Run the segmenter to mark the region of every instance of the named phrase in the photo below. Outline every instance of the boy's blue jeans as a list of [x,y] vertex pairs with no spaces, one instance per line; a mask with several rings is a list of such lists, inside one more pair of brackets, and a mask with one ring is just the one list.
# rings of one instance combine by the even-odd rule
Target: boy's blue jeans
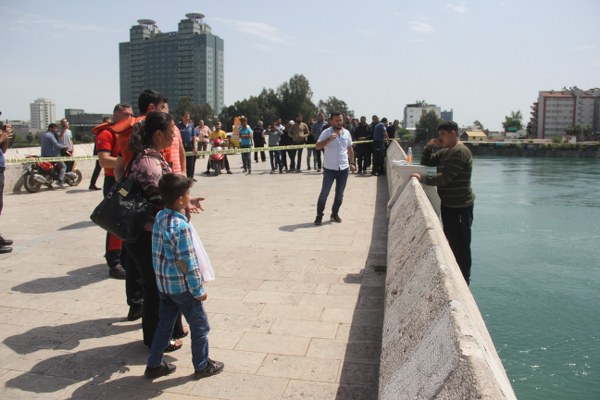
[[192,360],[195,370],[201,370],[206,366],[208,359],[208,341],[207,336],[210,329],[205,311],[202,302],[195,299],[190,292],[185,292],[180,294],[170,295],[160,293],[159,323],[153,338],[151,349],[151,353],[147,363],[149,367],[159,367],[163,361],[163,356],[164,350],[168,347],[172,334],[174,325],[180,310],[189,324],[192,348]]

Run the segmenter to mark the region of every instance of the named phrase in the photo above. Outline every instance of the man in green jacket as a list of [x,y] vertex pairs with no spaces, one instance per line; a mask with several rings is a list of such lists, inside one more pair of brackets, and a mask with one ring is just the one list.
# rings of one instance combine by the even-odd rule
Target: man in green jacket
[[471,240],[471,230],[475,197],[471,185],[472,163],[472,155],[468,147],[459,140],[458,125],[454,122],[444,122],[438,126],[439,138],[430,140],[425,147],[421,160],[422,165],[437,166],[437,173],[433,175],[422,176],[416,172],[412,175],[424,184],[436,186],[441,200],[441,214],[444,232],[467,284],[470,284],[471,256],[470,244]]

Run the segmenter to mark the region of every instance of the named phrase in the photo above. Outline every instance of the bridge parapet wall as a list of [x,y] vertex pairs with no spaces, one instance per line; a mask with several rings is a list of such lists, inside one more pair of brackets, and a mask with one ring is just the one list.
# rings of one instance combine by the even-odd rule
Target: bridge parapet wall
[[[516,399],[515,395],[475,301],[461,274],[444,234],[438,217],[423,189],[416,179],[409,179],[399,195],[394,196],[394,190],[399,188],[396,174],[388,173],[387,177],[391,200],[388,206],[389,212],[387,258],[387,271],[385,291],[385,309],[380,366],[379,400],[407,399]],[[388,168],[393,157],[403,153],[402,149],[395,149],[393,143],[388,150]]]

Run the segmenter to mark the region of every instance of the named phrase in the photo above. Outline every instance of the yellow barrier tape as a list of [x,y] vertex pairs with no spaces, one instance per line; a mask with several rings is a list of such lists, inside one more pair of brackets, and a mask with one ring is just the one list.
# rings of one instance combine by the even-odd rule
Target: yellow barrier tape
[[[233,154],[233,155],[238,154],[265,151],[277,151],[310,148],[314,148],[316,144],[302,144],[300,145],[277,146],[271,147],[234,148],[219,150],[198,151],[196,155],[200,156],[205,155],[224,154],[228,155]],[[5,158],[5,165],[14,164],[18,164],[40,162],[78,161],[97,160],[97,156],[93,155],[92,156],[56,157],[41,157],[37,156],[20,158]],[[367,140],[363,141],[356,141],[352,144],[361,144],[372,143],[372,140]],[[194,156],[194,152],[186,152],[185,156]],[[393,140],[399,141],[399,139],[394,138]]]

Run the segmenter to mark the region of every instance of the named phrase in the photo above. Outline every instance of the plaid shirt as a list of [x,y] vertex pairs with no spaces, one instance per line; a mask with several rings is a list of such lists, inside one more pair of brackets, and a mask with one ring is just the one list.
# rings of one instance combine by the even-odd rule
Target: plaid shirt
[[196,297],[200,297],[204,292],[202,275],[199,268],[198,259],[193,244],[191,231],[186,217],[177,211],[166,208],[158,212],[153,228],[152,241],[153,265],[159,292],[166,294],[178,294],[188,291]]

